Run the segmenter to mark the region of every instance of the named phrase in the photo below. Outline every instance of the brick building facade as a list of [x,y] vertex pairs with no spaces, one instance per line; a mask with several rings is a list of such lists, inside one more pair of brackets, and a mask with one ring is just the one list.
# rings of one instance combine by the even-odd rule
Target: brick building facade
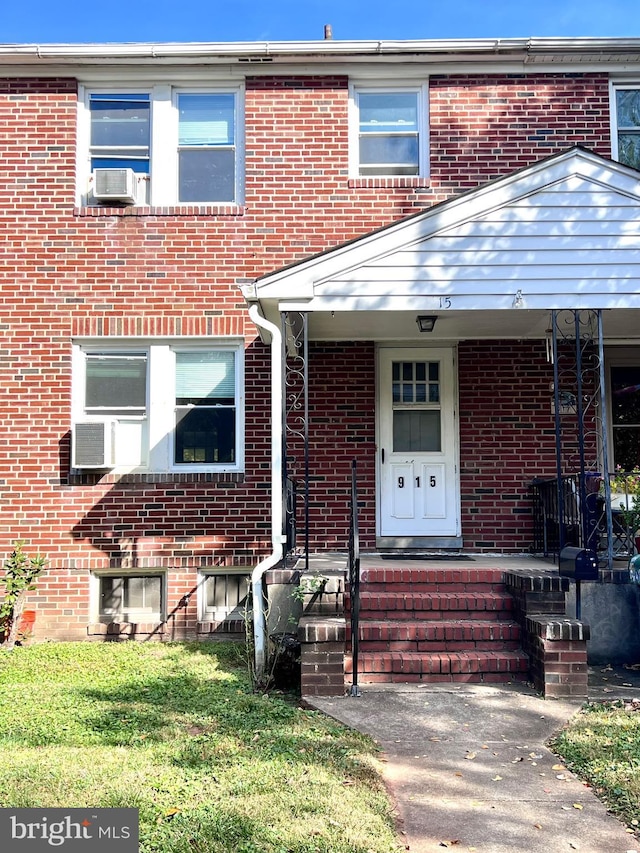
[[[620,61],[640,72],[640,46],[630,66],[627,46],[611,44],[606,61],[595,47],[563,42],[558,50],[528,42],[501,53],[468,42],[449,48],[426,42],[374,55],[365,44],[310,44],[261,54],[262,46],[204,46],[197,66],[180,46],[160,60],[132,49],[27,51],[3,46],[0,58],[0,184],[3,441],[0,495],[0,538],[5,554],[17,538],[48,557],[50,567],[33,596],[37,637],[76,639],[99,633],[110,617],[138,625],[140,635],[197,636],[197,624],[218,618],[226,604],[200,590],[203,576],[251,570],[271,549],[270,493],[272,488],[270,394],[272,354],[247,312],[247,289],[269,286],[273,272],[286,268],[299,277],[319,252],[329,259],[338,246],[383,231],[412,215],[414,223],[494,181],[504,180],[580,144],[605,168],[612,153],[612,88]],[[549,390],[554,376],[545,345],[549,309],[574,307],[570,298],[534,304],[537,320],[528,332],[497,310],[477,335],[469,306],[459,309],[464,331],[451,330],[429,300],[445,290],[421,290],[441,330],[427,344],[445,343],[455,354],[455,443],[452,454],[456,530],[450,546],[471,552],[524,553],[532,547],[529,481],[556,472],[555,430]],[[309,334],[310,544],[314,550],[345,550],[348,534],[348,484],[352,457],[360,465],[362,544],[372,550],[383,545],[379,514],[378,349],[383,342],[426,347],[414,325],[420,297],[406,301],[412,334],[380,333],[374,309],[352,313],[333,340],[324,325]],[[72,438],[77,420],[123,419],[121,410],[91,411],[77,368],[82,359],[143,359],[159,396],[166,356],[217,349],[220,341],[239,366],[234,395],[238,449],[225,463],[185,456],[181,464],[154,466],[154,428],[149,396],[137,416],[135,438],[143,443],[139,463],[86,468],[72,464]],[[231,92],[235,99],[235,195],[215,201],[171,201],[170,189],[155,203],[162,114],[176,108],[176,93]],[[87,179],[106,155],[88,137],[94,91],[114,100],[142,92],[151,104],[150,193],[138,203],[104,203],[87,194]],[[359,92],[403,93],[416,91],[423,114],[417,132],[423,161],[418,174],[375,174],[353,166],[359,131],[353,111]],[[121,613],[128,595],[137,619]],[[636,309],[637,292],[630,288],[628,310]],[[624,324],[610,335],[626,335]]]

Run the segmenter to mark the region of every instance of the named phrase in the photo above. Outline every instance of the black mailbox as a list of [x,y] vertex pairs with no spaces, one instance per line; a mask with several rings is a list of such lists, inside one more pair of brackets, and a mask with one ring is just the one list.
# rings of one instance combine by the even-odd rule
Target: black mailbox
[[561,550],[559,561],[559,574],[577,581],[595,581],[599,580],[598,564],[596,559],[592,552],[581,548],[567,546]]

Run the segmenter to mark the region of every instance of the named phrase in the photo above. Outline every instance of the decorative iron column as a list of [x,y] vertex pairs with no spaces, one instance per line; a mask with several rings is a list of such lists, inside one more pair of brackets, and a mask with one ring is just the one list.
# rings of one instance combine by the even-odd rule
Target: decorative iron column
[[[298,505],[302,503],[302,516],[304,527],[304,571],[309,570],[309,410],[308,387],[308,314],[303,312],[286,312],[282,313],[283,340],[283,423],[283,475],[285,482],[285,494],[289,495],[287,515],[296,531],[299,516]],[[295,541],[289,544],[290,551],[295,552],[296,546]]]
[[[558,493],[557,498],[560,523],[560,550],[566,543],[570,510],[568,505],[573,489],[578,508],[579,540],[581,545],[594,553],[602,564],[612,567],[612,524],[609,479],[607,469],[607,411],[605,389],[602,313],[599,309],[564,309],[552,311],[552,342],[554,377],[553,390]],[[602,533],[606,533],[606,551],[599,546]],[[600,482],[604,482],[604,501],[598,495]]]

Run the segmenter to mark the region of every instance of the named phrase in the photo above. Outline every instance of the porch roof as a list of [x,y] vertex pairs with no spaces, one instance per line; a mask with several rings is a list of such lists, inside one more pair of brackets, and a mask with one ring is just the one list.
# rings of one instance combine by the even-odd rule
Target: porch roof
[[419,337],[414,315],[424,313],[438,316],[438,337],[543,337],[552,308],[605,308],[605,335],[621,338],[637,336],[638,320],[628,308],[640,308],[640,173],[580,147],[575,147],[335,248],[265,276],[242,289],[248,302],[258,302],[266,318],[277,321],[278,310],[309,311],[311,337],[336,340],[359,338],[385,339]]

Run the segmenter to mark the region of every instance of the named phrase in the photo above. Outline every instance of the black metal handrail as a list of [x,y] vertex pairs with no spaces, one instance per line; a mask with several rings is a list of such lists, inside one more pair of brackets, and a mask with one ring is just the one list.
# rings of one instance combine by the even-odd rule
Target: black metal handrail
[[350,590],[351,622],[351,645],[353,678],[350,696],[361,696],[358,684],[359,650],[359,621],[360,599],[360,557],[357,484],[357,467],[356,460],[352,460],[350,521],[349,540],[348,571]]
[[286,555],[288,556],[294,553],[296,549],[297,521],[297,482],[288,476],[285,480],[284,499],[284,533],[286,537]]
[[632,553],[634,545],[625,511],[632,503],[633,495],[640,485],[637,472],[616,472],[605,477],[598,473],[565,475],[561,478],[535,479],[531,484],[533,500],[533,552],[556,556],[566,545],[575,546],[589,550],[601,560],[610,563],[612,559],[627,557]]

